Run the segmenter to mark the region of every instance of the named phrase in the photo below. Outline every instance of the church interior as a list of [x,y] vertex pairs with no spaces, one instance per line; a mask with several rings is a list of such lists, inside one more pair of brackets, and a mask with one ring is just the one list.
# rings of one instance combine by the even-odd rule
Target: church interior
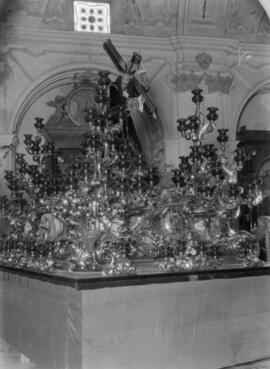
[[270,28],[270,1],[261,0],[0,0],[0,300],[0,368],[15,369],[270,369]]

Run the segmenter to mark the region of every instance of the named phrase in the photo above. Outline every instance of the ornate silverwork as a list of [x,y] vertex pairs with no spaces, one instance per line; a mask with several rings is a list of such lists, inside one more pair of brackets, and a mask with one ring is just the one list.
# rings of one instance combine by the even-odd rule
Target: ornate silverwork
[[[58,268],[72,271],[101,271],[106,275],[134,274],[137,266],[142,260],[150,260],[162,271],[200,270],[219,267],[227,254],[232,254],[246,266],[258,265],[258,243],[253,235],[245,231],[237,232],[230,228],[231,221],[239,216],[239,206],[244,203],[250,207],[256,206],[262,199],[259,179],[255,178],[240,186],[237,181],[237,174],[249,156],[238,148],[232,162],[226,152],[228,133],[226,129],[218,129],[217,147],[211,144],[204,144],[204,137],[214,130],[218,116],[217,107],[208,107],[206,117],[202,114],[200,106],[203,100],[202,89],[192,90],[195,112],[187,118],[179,118],[177,128],[181,135],[192,143],[189,155],[180,157],[179,167],[172,170],[171,178],[168,182],[168,173],[148,164],[139,145],[132,134],[129,99],[147,96],[143,86],[139,88],[134,79],[140,60],[137,54],[132,56],[129,66],[123,63],[108,40],[105,47],[123,75],[113,82],[108,71],[99,71],[93,104],[85,113],[85,124],[88,128],[81,141],[82,153],[65,162],[55,144],[46,134],[46,127],[42,118],[36,118],[35,125],[37,136],[26,134],[24,141],[28,154],[32,156],[32,163],[27,162],[24,154],[17,153],[15,171],[7,171],[5,176],[11,193],[10,198],[2,197],[0,203],[2,216],[7,222],[10,231],[2,236],[0,255],[0,262],[5,265],[53,273]],[[150,115],[156,114],[156,106],[146,99],[146,109]],[[113,92],[118,97],[113,101]]]

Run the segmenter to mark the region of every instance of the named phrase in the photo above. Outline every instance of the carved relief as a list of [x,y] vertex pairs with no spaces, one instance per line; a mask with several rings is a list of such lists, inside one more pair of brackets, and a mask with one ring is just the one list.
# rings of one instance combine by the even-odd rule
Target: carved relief
[[173,22],[175,25],[175,20],[177,5],[177,1],[163,1],[157,0],[154,2],[147,0],[140,1],[136,0],[128,0],[123,5],[122,9],[124,17],[125,23],[133,23],[135,20],[135,24],[142,25],[153,25],[162,24],[165,26],[171,26]]
[[19,0],[15,0],[11,1],[6,1],[2,4],[1,8],[0,17],[0,22],[5,23],[3,24],[11,23],[13,19],[16,14],[24,9],[22,2]]
[[239,0],[228,0],[227,11],[227,23],[225,29],[225,36],[229,37],[233,37],[241,40],[242,41],[254,42],[257,41],[264,42],[268,42],[270,38],[270,21],[267,15],[262,7],[258,1],[248,0],[243,1]]
[[66,107],[67,99],[68,98],[63,96],[57,95],[53,101],[50,101],[46,103],[48,106],[54,108],[55,110],[54,114],[50,117],[47,123],[47,126],[53,125],[51,126],[59,125],[63,118],[67,116]]
[[32,20],[31,17],[42,17],[47,7],[48,0],[23,0],[25,1],[17,0],[11,1],[5,1],[5,2],[1,10],[0,20],[5,23],[11,23],[16,24],[20,20],[28,16],[30,21]]
[[210,65],[212,61],[212,57],[208,54],[204,52],[199,54],[195,57],[195,59],[197,63],[200,67],[200,68],[204,70],[209,68]]
[[47,27],[55,29],[68,30],[73,30],[73,2],[68,0],[14,0],[12,1],[6,1],[1,12],[0,21],[6,24],[11,24],[15,26],[32,27],[40,27],[42,28]]
[[208,53],[203,52],[195,56],[195,60],[200,68],[200,70],[195,70],[185,71],[173,76],[171,82],[174,86],[176,92],[181,92],[188,91],[192,90],[196,88],[203,82],[207,85],[209,93],[214,92],[220,92],[226,94],[228,94],[233,87],[234,77],[230,72],[206,72],[212,62],[212,58]]
[[73,3],[72,1],[62,0],[49,0],[47,8],[43,18],[43,23],[46,25],[50,26],[52,28],[69,30],[73,30]]
[[176,92],[180,92],[189,91],[194,89],[197,88],[200,83],[201,83],[204,76],[202,73],[198,73],[194,71],[189,71],[191,72],[183,72],[173,76],[171,79],[171,83],[174,85],[175,89]]
[[[153,1],[147,0],[128,0],[124,1],[120,0],[114,0],[111,4],[111,25],[112,33],[128,34],[152,36],[165,37],[176,34],[178,0],[157,0]],[[14,0],[12,1],[6,1],[7,4],[0,16],[0,22],[10,23],[25,27],[36,27],[57,29],[64,30],[73,30],[73,1],[69,0]]]
[[208,87],[208,91],[209,93],[214,92],[220,92],[224,94],[228,94],[233,87],[234,83],[234,76],[230,73],[224,73],[218,72],[215,74],[206,73],[204,81]]
[[22,9],[30,16],[38,17],[43,15],[48,5],[48,0],[24,0],[23,2],[19,2],[22,4]]
[[[87,70],[83,73],[75,73],[73,77],[74,83],[72,89],[67,96],[63,96],[57,95],[53,101],[47,102],[47,105],[55,109],[54,113],[47,122],[47,126],[67,126],[67,124],[70,126],[77,125],[81,125],[85,124],[84,117],[85,119],[85,111],[91,107],[92,107],[94,103],[93,98],[95,91],[96,85],[94,81],[97,81],[98,75],[90,70]],[[65,121],[63,124],[63,119]]]
[[[128,0],[124,2],[122,1],[113,5],[116,7],[120,5],[121,18],[117,17],[117,21],[112,20],[112,28],[113,32],[118,33],[165,37],[176,34],[177,10],[178,4],[178,0],[157,0],[153,1],[147,0]],[[114,11],[116,15],[115,9]]]
[[80,147],[80,145],[82,134],[88,131],[89,127],[85,119],[86,111],[87,111],[94,106],[94,99],[96,88],[95,82],[98,77],[97,73],[93,73],[90,69],[82,73],[75,73],[73,77],[74,84],[73,84],[71,89],[65,96],[57,95],[53,101],[47,102],[47,105],[55,109],[54,113],[49,118],[46,123],[46,130],[51,138],[63,148],[67,143],[70,147]]
[[[268,42],[270,38],[270,22],[264,10],[257,0],[227,0],[227,6],[225,0],[154,0],[115,0],[110,2],[111,10],[111,25],[112,33],[161,37],[167,37],[179,34],[202,36],[235,38],[243,41],[256,42]],[[6,0],[0,11],[0,23],[9,24],[27,28],[47,28],[63,30],[73,30],[73,1],[69,0]]]

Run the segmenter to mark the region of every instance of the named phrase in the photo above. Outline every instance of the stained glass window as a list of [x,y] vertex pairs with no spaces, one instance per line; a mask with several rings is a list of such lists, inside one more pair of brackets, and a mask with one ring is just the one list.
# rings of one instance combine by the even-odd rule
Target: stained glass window
[[107,3],[102,3],[79,1],[74,1],[74,31],[85,32],[108,33],[110,33],[110,5]]

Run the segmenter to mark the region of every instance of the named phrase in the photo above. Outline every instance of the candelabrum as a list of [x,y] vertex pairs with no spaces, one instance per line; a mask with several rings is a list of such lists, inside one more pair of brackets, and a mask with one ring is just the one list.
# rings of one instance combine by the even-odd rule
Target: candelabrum
[[212,132],[218,117],[217,108],[209,107],[205,119],[201,111],[200,106],[203,100],[202,89],[192,90],[192,100],[196,106],[194,114],[186,119],[179,119],[177,129],[184,138],[192,141],[189,156],[181,156],[178,168],[173,170],[173,181],[176,186],[179,199],[180,213],[178,208],[173,211],[185,222],[184,232],[185,246],[182,250],[181,254],[162,263],[162,269],[183,269],[183,260],[187,263],[187,267],[193,268],[199,264],[199,268],[212,266],[221,263],[220,256],[233,253],[237,254],[242,260],[245,265],[262,264],[258,258],[259,246],[254,236],[245,231],[235,232],[230,227],[231,221],[239,216],[240,206],[244,204],[252,208],[262,202],[262,192],[260,188],[260,180],[256,177],[240,186],[237,181],[237,174],[243,167],[243,163],[250,157],[237,147],[232,158],[226,153],[226,143],[228,139],[228,129],[218,129],[217,142],[220,147],[216,147],[212,144],[203,144],[203,139],[206,134]]
[[112,83],[109,77],[109,72],[100,71],[96,88],[95,107],[87,112],[85,119],[89,126],[89,131],[83,136],[81,155],[67,164],[62,161],[58,151],[51,141],[43,139],[42,135],[46,130],[41,119],[36,117],[37,136],[25,135],[26,152],[31,155],[34,164],[28,164],[23,154],[17,154],[15,171],[6,171],[6,178],[11,194],[10,202],[6,198],[2,198],[2,210],[7,214],[12,230],[3,243],[3,252],[0,260],[4,264],[52,272],[56,266],[70,270],[103,270],[106,274],[133,273],[134,269],[129,258],[139,253],[136,237],[129,232],[128,225],[131,215],[144,211],[147,201],[147,195],[158,179],[155,168],[147,168],[143,155],[130,137],[128,101],[124,98],[119,105],[110,105],[110,91]]
[[[33,163],[29,165],[24,154],[17,154],[15,170],[6,172],[6,178],[11,194],[10,199],[3,197],[0,202],[1,215],[7,220],[7,232],[2,236],[0,262],[5,265],[48,272],[52,272],[57,268],[72,271],[101,271],[107,275],[117,275],[135,273],[138,262],[143,260],[154,261],[153,265],[158,265],[160,271],[179,271],[218,268],[221,264],[224,256],[233,254],[246,266],[259,265],[257,240],[247,231],[237,232],[230,228],[231,221],[238,217],[240,205],[256,206],[262,199],[259,179],[254,179],[241,186],[237,183],[237,175],[248,155],[238,148],[232,158],[226,153],[227,129],[218,129],[217,146],[202,143],[205,135],[213,131],[218,117],[217,108],[209,107],[205,118],[201,111],[202,90],[194,89],[192,100],[195,104],[195,114],[185,119],[179,119],[177,129],[184,138],[192,142],[189,155],[180,157],[180,164],[169,177],[168,169],[165,173],[146,163],[143,153],[132,139],[129,128],[130,112],[129,97],[120,94],[119,104],[111,104],[110,93],[114,83],[106,71],[100,71],[96,86],[95,107],[86,112],[85,119],[89,127],[82,140],[80,155],[65,164],[56,146],[46,136],[46,129],[41,118],[36,118],[37,136],[25,135],[24,143]],[[112,49],[109,43],[107,49]]]

